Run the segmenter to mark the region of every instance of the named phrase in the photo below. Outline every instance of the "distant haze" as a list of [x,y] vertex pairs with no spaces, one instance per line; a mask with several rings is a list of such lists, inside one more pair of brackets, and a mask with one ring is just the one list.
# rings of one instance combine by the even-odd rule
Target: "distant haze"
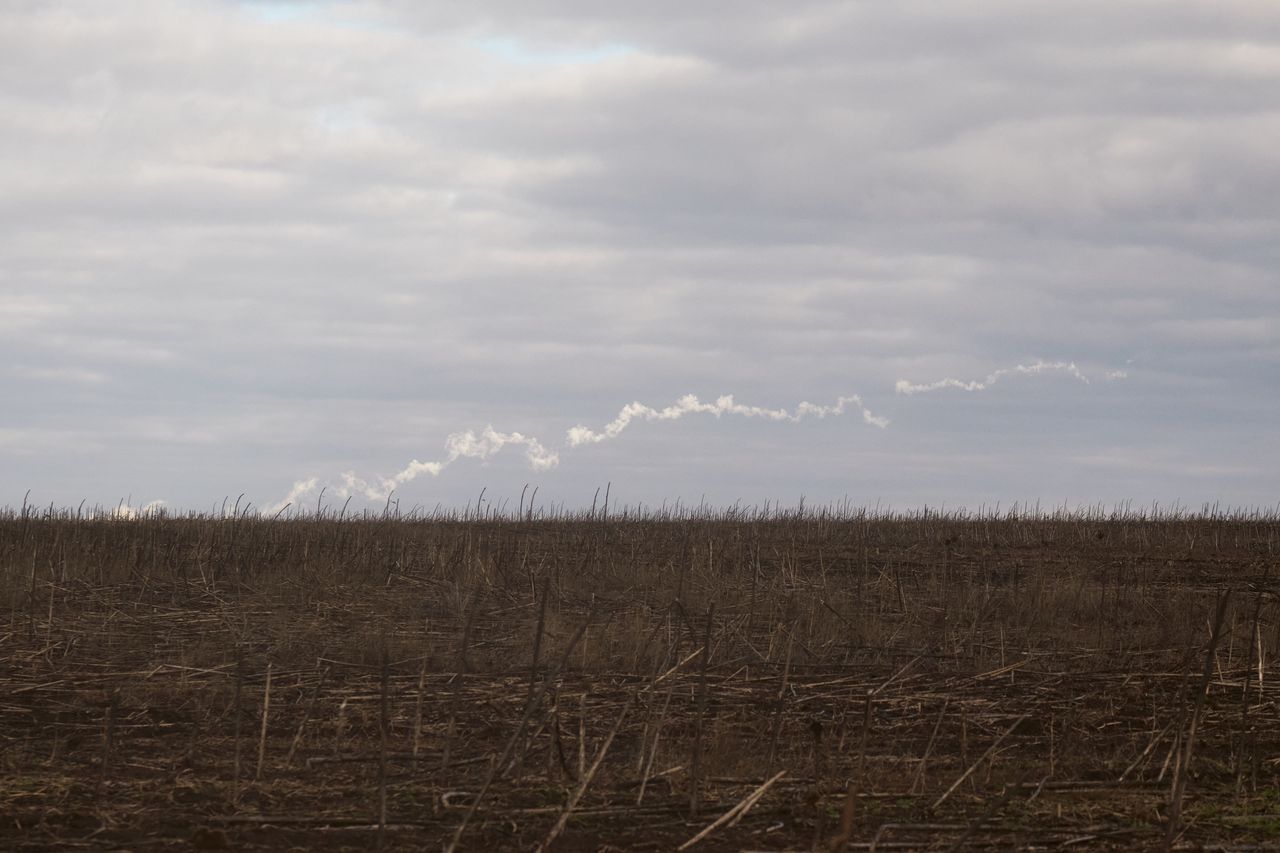
[[34,2],[0,5],[0,505],[101,503],[206,510],[240,494],[261,510],[325,498],[380,509],[391,490],[404,508],[517,498],[526,482],[546,501],[583,506],[608,482],[614,503],[807,501],[974,507],[999,501],[1276,504],[1280,483],[1280,3],[1258,0],[1093,2],[574,2]]

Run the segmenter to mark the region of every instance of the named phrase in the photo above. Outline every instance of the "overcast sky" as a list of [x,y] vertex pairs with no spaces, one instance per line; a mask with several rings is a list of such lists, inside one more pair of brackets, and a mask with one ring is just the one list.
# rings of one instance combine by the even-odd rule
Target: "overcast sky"
[[379,507],[392,487],[403,508],[517,498],[526,482],[546,501],[582,506],[608,481],[616,503],[834,501],[886,506],[1182,501],[1274,506],[1280,495],[1280,10],[1274,0],[769,2],[264,2],[145,0],[127,3],[5,1],[0,21],[0,503],[118,503],[205,510],[241,493],[260,508],[353,496],[352,508]]

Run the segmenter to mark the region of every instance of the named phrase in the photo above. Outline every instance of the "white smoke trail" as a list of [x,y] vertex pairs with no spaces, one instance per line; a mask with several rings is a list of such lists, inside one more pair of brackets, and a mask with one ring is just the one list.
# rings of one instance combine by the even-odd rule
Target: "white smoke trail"
[[263,509],[262,515],[274,516],[283,511],[300,498],[314,491],[319,482],[317,477],[296,481],[288,494],[280,501]]
[[559,461],[559,454],[546,448],[537,438],[517,432],[505,433],[499,432],[487,425],[479,434],[471,430],[450,434],[446,440],[446,455],[442,460],[424,462],[414,459],[404,469],[389,477],[383,478],[372,484],[355,476],[354,472],[345,472],[342,476],[343,485],[336,490],[341,498],[353,493],[362,495],[370,500],[386,500],[396,488],[424,474],[434,477],[438,476],[451,464],[461,458],[486,459],[496,454],[508,445],[523,446],[531,468],[536,471],[545,471],[555,467]]
[[[483,460],[493,456],[509,445],[522,446],[529,465],[534,471],[547,471],[557,466],[560,460],[559,453],[546,447],[535,437],[516,432],[502,433],[489,426],[478,433],[470,430],[450,434],[446,440],[444,457],[436,461],[413,460],[398,473],[372,481],[366,480],[349,471],[340,475],[340,483],[334,487],[335,495],[342,499],[356,494],[372,501],[386,501],[395,489],[423,475],[438,476],[455,461],[466,458]],[[636,418],[652,421],[675,420],[687,414],[700,413],[718,416],[726,414],[779,421],[798,422],[806,418],[822,418],[841,415],[851,408],[857,408],[866,424],[883,429],[889,425],[888,419],[874,415],[857,395],[841,397],[831,406],[800,402],[793,411],[738,404],[731,395],[721,396],[713,403],[702,403],[695,395],[686,395],[670,406],[658,410],[637,402],[627,405],[599,433],[579,424],[567,432],[568,448],[575,448],[615,438]],[[264,509],[263,515],[274,516],[301,498],[315,492],[322,485],[317,477],[298,481],[282,500]]]
[[[969,392],[983,391],[996,384],[1006,377],[1018,375],[1035,375],[1053,372],[1064,373],[1086,384],[1091,384],[1089,378],[1079,370],[1074,362],[1052,362],[1038,361],[1027,365],[1019,365],[994,371],[981,380],[969,381],[946,378],[932,382],[919,384],[903,379],[898,380],[895,387],[896,393],[900,395],[912,395],[952,388]],[[1108,379],[1122,379],[1128,375],[1121,371],[1114,371],[1107,376]]]
[[635,420],[657,421],[676,420],[688,414],[709,414],[718,418],[725,414],[779,421],[798,422],[807,417],[821,418],[843,414],[852,405],[860,411],[864,422],[883,429],[890,423],[887,419],[873,415],[857,395],[840,397],[834,405],[819,405],[806,402],[799,403],[794,411],[749,406],[737,403],[731,395],[720,396],[714,403],[703,403],[694,395],[685,395],[674,404],[661,409],[656,409],[638,402],[631,403],[621,409],[615,419],[604,426],[602,431],[597,432],[579,424],[567,431],[568,446],[575,448],[587,444],[594,444],[616,438]]
[[[713,402],[703,402],[692,393],[661,409],[638,402],[630,403],[598,431],[580,424],[566,432],[566,449],[574,449],[618,438],[637,419],[652,422],[677,420],[689,414],[726,415],[797,423],[807,418],[825,418],[856,410],[865,424],[885,430],[890,420],[872,413],[859,395],[842,396],[829,406],[802,401],[792,410],[739,404],[732,395],[721,396]],[[487,425],[480,433],[469,430],[448,435],[443,458],[431,462],[414,459],[398,473],[368,481],[349,471],[340,475],[340,484],[333,487],[340,499],[358,495],[373,501],[386,501],[397,488],[425,474],[435,478],[460,458],[486,460],[510,445],[522,447],[531,469],[544,472],[558,466],[560,454],[542,444],[538,438],[517,432],[502,433]],[[986,390],[1007,377],[1062,373],[1089,385],[1091,380],[1072,362],[1041,361],[995,370],[979,381],[948,378],[918,384],[905,379],[896,381],[896,394],[907,396],[949,389],[973,392]],[[320,487],[318,477],[297,481],[284,499],[262,511],[271,516]],[[1105,381],[1123,380],[1129,375],[1123,370],[1109,370],[1102,375]]]

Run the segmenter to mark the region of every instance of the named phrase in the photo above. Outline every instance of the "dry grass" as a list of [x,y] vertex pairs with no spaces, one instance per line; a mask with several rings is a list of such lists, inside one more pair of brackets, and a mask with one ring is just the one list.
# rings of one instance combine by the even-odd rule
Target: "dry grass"
[[[755,513],[499,518],[90,518],[22,510],[0,518],[0,729],[0,848],[23,850],[94,848],[416,848],[593,850],[674,848],[716,824],[691,850],[1160,847],[1175,779],[1184,786],[1174,846],[1262,843],[1280,832],[1280,718],[1274,661],[1280,650],[1280,586],[1271,580],[1280,523],[1274,515],[869,516],[861,513]],[[1216,601],[1232,590],[1215,648],[1209,642]],[[736,821],[716,819],[747,801]],[[1183,739],[1195,725],[1194,753]]]

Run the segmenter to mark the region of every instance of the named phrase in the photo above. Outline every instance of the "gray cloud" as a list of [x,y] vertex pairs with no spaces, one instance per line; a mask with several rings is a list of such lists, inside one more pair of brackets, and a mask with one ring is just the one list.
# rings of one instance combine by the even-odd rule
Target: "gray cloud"
[[[478,4],[153,1],[122,8],[86,3],[7,4],[0,16],[0,394],[17,403],[0,414],[0,500],[118,501],[201,508],[242,490],[266,507],[300,481],[392,477],[409,459],[440,459],[450,435],[493,428],[556,442],[574,424],[604,424],[632,399],[660,407],[689,393],[775,409],[857,393],[891,429],[863,430],[855,417],[791,424],[725,419],[634,425],[618,441],[577,451],[552,470],[530,471],[519,449],[463,457],[438,476],[403,483],[404,502],[459,504],[480,491],[514,495],[526,480],[573,504],[609,479],[625,500],[850,498],[922,503],[1033,499],[1274,501],[1280,454],[1266,438],[1280,372],[1280,153],[1280,11],[1263,2],[1013,3],[594,4],[561,0]],[[1010,377],[982,394],[894,395],[895,381],[972,380],[1035,361],[1076,363],[1087,376],[1125,369],[1125,382],[1081,384],[1066,376]]]

